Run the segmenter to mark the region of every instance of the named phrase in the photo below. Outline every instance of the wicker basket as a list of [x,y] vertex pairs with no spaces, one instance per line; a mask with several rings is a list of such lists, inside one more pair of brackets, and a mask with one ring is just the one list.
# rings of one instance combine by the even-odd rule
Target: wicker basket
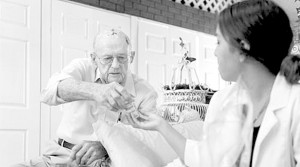
[[[182,48],[183,56],[177,67],[173,68],[171,81],[169,85],[164,85],[163,98],[163,102],[160,107],[162,116],[171,123],[178,123],[191,121],[196,120],[204,120],[205,118],[207,106],[206,102],[208,89],[200,84],[195,68],[188,67],[190,63],[196,59],[189,56],[184,43],[180,37],[181,42],[180,45]],[[182,83],[186,81],[188,83]]]
[[206,91],[204,90],[194,90],[184,89],[182,90],[170,90],[164,91],[164,104],[175,103],[198,103],[205,104],[206,102]]
[[160,108],[161,108],[162,116],[171,123],[179,123],[192,121],[197,120],[204,120],[206,114],[207,104],[205,104],[206,96],[205,97],[206,93],[204,90],[166,90],[168,91],[164,91],[164,101]]

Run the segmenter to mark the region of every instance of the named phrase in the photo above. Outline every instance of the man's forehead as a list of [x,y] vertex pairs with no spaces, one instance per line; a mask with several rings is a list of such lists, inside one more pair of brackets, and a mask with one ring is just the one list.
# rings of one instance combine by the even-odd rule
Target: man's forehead
[[96,41],[97,41],[101,42],[100,41],[104,42],[105,41],[118,39],[122,41],[124,40],[127,44],[128,45],[130,45],[130,43],[129,39],[127,35],[121,31],[116,29],[108,29],[110,30],[105,30],[100,32],[96,37]]

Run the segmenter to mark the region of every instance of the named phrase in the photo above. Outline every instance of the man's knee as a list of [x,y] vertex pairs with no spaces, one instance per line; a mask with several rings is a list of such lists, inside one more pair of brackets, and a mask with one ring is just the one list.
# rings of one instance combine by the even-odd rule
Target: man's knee
[[9,167],[49,167],[49,164],[48,166],[42,157],[40,157],[38,158],[32,159],[28,161],[22,162],[24,163],[15,164]]

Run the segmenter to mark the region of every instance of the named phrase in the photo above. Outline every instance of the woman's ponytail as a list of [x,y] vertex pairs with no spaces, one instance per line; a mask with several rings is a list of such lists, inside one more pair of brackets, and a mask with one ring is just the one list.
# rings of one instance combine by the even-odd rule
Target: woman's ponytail
[[284,58],[284,60],[282,62],[280,72],[283,76],[284,75],[287,81],[292,84],[300,83],[300,55],[298,54],[291,54]]

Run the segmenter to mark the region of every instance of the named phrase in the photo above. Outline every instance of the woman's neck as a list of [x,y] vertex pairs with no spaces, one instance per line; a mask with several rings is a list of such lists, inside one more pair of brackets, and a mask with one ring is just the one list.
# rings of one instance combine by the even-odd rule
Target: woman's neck
[[253,104],[253,118],[255,121],[260,118],[258,117],[263,117],[265,111],[269,102],[271,92],[276,76],[269,72],[263,65],[259,64],[252,64],[252,68],[250,65],[247,69],[247,67],[245,67],[241,75],[241,79],[244,85],[250,96],[251,100]]
[[241,75],[241,78],[245,86],[248,91],[253,102],[257,101],[261,101],[267,97],[269,98],[276,76],[271,73],[268,69],[261,64],[259,63],[255,63],[257,64],[248,65],[243,71]]

